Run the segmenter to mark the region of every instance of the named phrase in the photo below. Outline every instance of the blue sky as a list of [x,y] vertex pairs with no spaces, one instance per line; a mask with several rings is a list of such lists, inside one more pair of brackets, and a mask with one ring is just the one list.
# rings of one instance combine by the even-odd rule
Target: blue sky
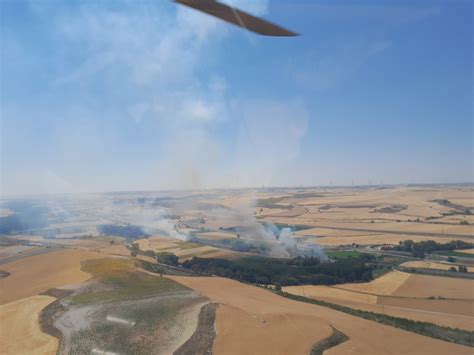
[[1,38],[1,194],[14,194],[221,187],[327,185],[380,183],[473,182],[472,0],[428,1],[282,1],[234,0],[230,3],[303,34],[295,38],[263,38],[166,0],[108,1],[3,0]]

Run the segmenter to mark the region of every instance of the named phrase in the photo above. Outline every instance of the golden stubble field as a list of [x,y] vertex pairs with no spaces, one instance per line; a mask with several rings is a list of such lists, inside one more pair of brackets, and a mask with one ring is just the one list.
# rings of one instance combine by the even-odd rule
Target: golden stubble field
[[472,354],[471,348],[441,341],[362,319],[323,307],[294,301],[281,297],[261,288],[240,283],[236,281],[218,277],[169,277],[199,292],[212,300],[219,302],[215,326],[217,335],[213,349],[215,354],[307,354],[313,345],[331,333],[331,325],[349,336],[350,340],[327,351],[328,354],[344,354],[348,353],[371,354]]
[[[268,194],[265,199],[276,199],[271,208],[254,208],[261,221],[276,223],[312,226],[316,228],[302,230],[295,233],[295,237],[304,237],[322,245],[332,246],[352,244],[397,244],[400,240],[412,239],[417,241],[435,239],[439,242],[446,242],[456,239],[473,242],[474,238],[474,215],[463,213],[465,209],[470,207],[474,198],[474,189],[470,187],[461,187],[432,186],[424,188],[420,187],[356,188],[322,189],[309,190],[303,193],[293,193],[289,191],[286,196],[280,193]],[[449,201],[444,205],[438,201]],[[461,224],[462,220],[470,224]],[[456,208],[451,204],[457,204]]]
[[444,277],[412,274],[394,271],[368,283],[350,284],[331,286],[316,286],[310,285],[285,287],[284,291],[295,294],[339,304],[358,309],[376,312],[409,319],[430,322],[435,324],[474,331],[474,281],[470,280]]
[[41,310],[56,299],[49,296],[38,295],[29,297],[0,306],[0,335],[1,353],[7,355],[32,354],[46,354],[51,355],[56,354],[56,350],[58,346],[58,341],[56,338],[41,332],[38,321]]
[[3,304],[41,293],[51,288],[80,283],[90,278],[90,275],[80,270],[82,261],[93,258],[104,257],[104,254],[80,250],[66,249],[28,257],[2,265],[0,269],[10,272],[11,275],[0,280],[0,304]]

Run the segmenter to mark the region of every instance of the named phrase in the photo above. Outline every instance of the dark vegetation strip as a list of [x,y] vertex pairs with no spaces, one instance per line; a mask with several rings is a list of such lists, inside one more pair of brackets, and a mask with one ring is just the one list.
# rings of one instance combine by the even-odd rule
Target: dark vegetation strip
[[200,276],[200,275],[185,269],[174,267],[168,265],[152,263],[144,260],[137,260],[137,264],[147,271],[152,272],[158,274],[166,275],[181,276]]
[[63,336],[61,331],[54,325],[55,321],[61,317],[68,309],[63,305],[61,300],[66,297],[72,294],[74,292],[71,290],[56,289],[54,288],[40,294],[45,295],[57,298],[56,300],[44,308],[41,312],[39,318],[39,323],[41,331],[58,339],[59,343],[58,349],[60,349]]
[[350,339],[347,335],[342,332],[331,326],[333,330],[332,334],[327,338],[326,338],[314,345],[308,355],[321,355],[327,350],[338,345],[342,344]]
[[441,326],[430,323],[401,318],[378,313],[354,309],[349,307],[296,295],[285,292],[274,290],[276,294],[293,300],[317,305],[325,307],[365,319],[419,334],[430,337],[471,347],[474,347],[474,332],[460,329]]
[[214,324],[216,316],[217,303],[209,303],[202,307],[199,315],[197,329],[189,339],[175,351],[173,355],[191,355],[212,354],[212,348],[216,334]]
[[134,225],[126,225],[106,224],[101,225],[97,226],[97,230],[101,235],[110,236],[119,236],[132,239],[135,239],[143,237],[147,237],[149,236],[140,226]]
[[465,206],[453,203],[450,201],[446,199],[435,199],[428,202],[434,202],[446,207],[455,209],[458,213],[463,214],[471,214],[471,212],[469,208]]
[[6,271],[0,270],[0,279],[5,278],[9,276],[10,276],[10,272]]
[[458,256],[469,257],[470,254],[466,253],[455,252],[454,250],[463,249],[469,249],[474,248],[474,243],[471,243],[460,240],[453,240],[447,243],[438,243],[434,240],[430,240],[418,242],[411,240],[405,240],[401,242],[400,241],[399,245],[383,247],[382,250],[387,250],[411,253],[414,257],[425,258],[426,253],[437,253],[445,255]]

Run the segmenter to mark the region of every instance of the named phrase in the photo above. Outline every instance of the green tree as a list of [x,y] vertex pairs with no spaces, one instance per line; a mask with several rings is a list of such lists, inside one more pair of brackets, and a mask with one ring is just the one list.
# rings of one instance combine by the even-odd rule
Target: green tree
[[156,261],[159,263],[174,266],[178,266],[179,264],[179,257],[172,253],[168,252],[159,252],[161,253],[156,253]]

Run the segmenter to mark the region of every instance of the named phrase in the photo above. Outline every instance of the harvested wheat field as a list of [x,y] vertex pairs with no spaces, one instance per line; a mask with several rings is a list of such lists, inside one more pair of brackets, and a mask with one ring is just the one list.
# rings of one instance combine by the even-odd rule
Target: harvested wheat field
[[14,246],[0,247],[0,260],[9,258],[13,256],[33,250],[40,247],[33,246],[15,245]]
[[130,250],[126,247],[123,245],[109,245],[111,246],[104,247],[96,250],[97,252],[102,253],[114,255],[127,256],[131,255],[130,254]]
[[145,239],[141,239],[136,241],[138,244],[141,250],[145,251],[150,250],[157,251],[164,250],[179,250],[179,246],[180,240],[168,237],[163,237],[157,236],[159,237],[152,237]]
[[224,232],[218,231],[220,232],[210,232],[200,233],[198,234],[200,238],[205,239],[214,240],[233,239],[237,238],[237,234],[236,233],[228,232]]
[[79,250],[69,250],[54,251],[50,253],[32,256],[18,260],[2,265],[2,269],[11,273],[10,277],[0,279],[0,304],[4,304],[12,301],[31,296],[36,295],[51,288],[72,284],[80,283],[90,278],[90,275],[80,270],[81,265],[81,261],[94,258],[103,257],[103,254]]
[[347,230],[342,230],[322,228],[312,228],[310,229],[306,229],[295,232],[295,237],[304,236],[327,237],[355,237],[372,235],[376,235],[378,233],[362,232]]
[[412,274],[403,284],[392,293],[393,296],[412,297],[417,297],[422,298],[433,297],[455,299],[474,299],[474,280],[424,275]]
[[250,254],[246,253],[223,249],[218,249],[218,250],[212,253],[199,255],[200,258],[218,258],[222,259],[233,260],[241,258]]
[[304,286],[288,286],[283,288],[283,291],[294,294],[314,298],[323,298],[332,299],[340,301],[347,301],[364,303],[371,304],[377,304],[377,296],[368,294],[350,291],[337,288],[333,287],[323,286],[306,285]]
[[290,286],[282,288],[286,292],[312,298],[357,309],[390,315],[392,316],[433,323],[438,325],[474,331],[474,301],[444,300],[405,298],[386,296],[379,296],[341,289],[335,287],[307,285],[305,286]]
[[211,246],[198,246],[198,247],[186,249],[182,249],[178,251],[177,250],[174,254],[180,257],[184,257],[194,255],[192,256],[197,256],[201,254],[209,254],[210,252],[214,252],[219,250],[221,250]]
[[33,296],[9,303],[0,306],[0,324],[1,329],[0,334],[1,353],[6,355],[33,354],[55,354],[58,346],[58,341],[55,337],[42,333],[39,326],[39,315],[42,309],[54,301],[54,297],[38,295]]
[[[406,262],[400,265],[400,266],[413,268],[422,268],[431,269],[444,270],[448,270],[453,266],[457,267],[456,266],[451,264],[428,261],[421,260],[417,260],[413,261]],[[467,267],[468,271],[470,272],[474,272],[474,267]]]
[[411,274],[398,271],[394,271],[386,274],[370,282],[366,283],[358,283],[338,285],[338,288],[361,292],[373,294],[378,295],[391,295],[401,286],[412,276]]
[[437,312],[447,314],[463,315],[470,317],[474,317],[474,300],[462,300],[444,299],[422,298],[416,298],[393,296],[378,296],[377,304],[410,309],[417,309],[429,312]]
[[332,331],[331,325],[347,335],[350,340],[325,352],[325,354],[344,354],[349,353],[372,354],[472,354],[471,348],[430,338],[362,319],[323,307],[286,299],[261,288],[243,284],[233,280],[217,277],[169,277],[219,303],[216,320],[216,338],[213,349],[215,354],[307,354],[313,345],[329,335]]
[[[326,246],[349,245],[355,243],[361,245],[379,245],[388,244],[397,245],[401,241],[409,239],[417,242],[429,240],[433,240],[433,238],[429,236],[424,237],[420,236],[407,235],[403,234],[398,235],[394,234],[374,234],[367,233],[359,235],[342,237],[317,237],[307,240],[307,241]],[[447,243],[453,240],[453,238],[441,237],[437,237],[436,241],[440,243]],[[470,242],[473,240],[462,238],[455,238]]]

